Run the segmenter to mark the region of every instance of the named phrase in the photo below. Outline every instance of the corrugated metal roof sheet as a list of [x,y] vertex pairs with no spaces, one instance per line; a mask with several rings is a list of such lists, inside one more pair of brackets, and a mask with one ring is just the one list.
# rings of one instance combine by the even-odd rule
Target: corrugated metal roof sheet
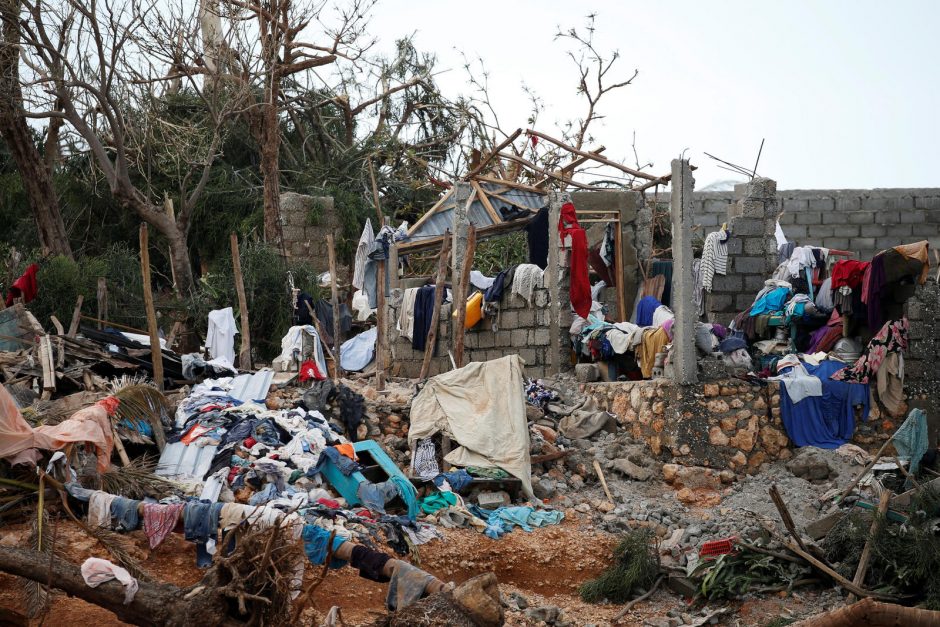
[[[454,203],[452,194],[437,210],[434,214],[430,216],[409,236],[413,239],[418,239],[439,236],[452,227]],[[546,195],[515,188],[509,188],[499,194],[516,204],[536,211],[546,204]],[[479,199],[475,198],[468,209],[468,216],[471,224],[479,228],[495,224],[493,220]],[[494,191],[506,187],[495,183],[482,182],[480,184],[488,196]],[[495,197],[490,196],[491,203],[498,212],[502,207],[512,208],[511,204]]]
[[253,401],[259,401],[263,402],[266,398],[274,375],[273,369],[262,369],[253,374],[243,374],[236,377],[233,382],[232,388],[230,392],[230,396],[244,402]]
[[210,467],[218,447],[214,445],[199,446],[195,445],[187,445],[179,441],[174,443],[166,445],[158,462],[155,474],[172,479],[185,482],[201,481]]

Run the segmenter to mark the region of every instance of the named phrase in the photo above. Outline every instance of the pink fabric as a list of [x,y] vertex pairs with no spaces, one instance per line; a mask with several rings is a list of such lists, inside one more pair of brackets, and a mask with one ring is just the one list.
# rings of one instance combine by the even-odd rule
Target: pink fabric
[[143,508],[143,528],[149,540],[150,549],[155,549],[176,526],[184,505],[180,503],[176,504],[158,504],[144,503]]
[[68,419],[56,425],[44,425],[33,429],[22,416],[12,397],[6,389],[0,386],[0,458],[11,458],[11,463],[36,462],[39,457],[33,449],[60,450],[70,443],[87,442],[95,445],[98,472],[105,472],[109,466],[113,447],[112,428],[106,407],[99,403],[79,410]]

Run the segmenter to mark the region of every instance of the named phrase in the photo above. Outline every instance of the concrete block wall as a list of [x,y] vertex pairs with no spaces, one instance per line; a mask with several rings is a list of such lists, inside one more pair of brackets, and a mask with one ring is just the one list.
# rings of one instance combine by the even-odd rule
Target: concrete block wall
[[[309,263],[315,271],[328,271],[328,259],[327,234],[332,233],[338,224],[334,211],[334,201],[332,197],[315,197],[289,192],[280,195],[280,210],[285,249],[288,257]],[[309,217],[312,211],[319,215],[318,224],[311,224]]]
[[[550,348],[552,328],[549,324],[549,294],[546,288],[535,288],[531,305],[508,290],[503,294],[496,332],[492,327],[493,318],[485,318],[465,334],[465,363],[497,359],[510,354],[519,354],[525,363],[525,374],[530,377],[545,377],[550,369]],[[392,376],[419,377],[424,354],[413,349],[410,341],[401,337],[395,327],[400,311],[401,293],[394,289],[389,301],[389,340]],[[432,359],[430,376],[452,370],[448,350],[453,350],[451,304],[445,304],[442,308],[438,337],[437,356]],[[567,328],[562,330],[567,334]]]
[[[940,188],[888,188],[884,189],[808,190],[779,190],[776,194],[781,226],[788,239],[799,244],[808,244],[853,251],[860,260],[868,260],[880,251],[893,246],[927,239],[933,248],[940,248]],[[694,197],[695,224],[703,227],[696,232],[703,236],[727,221],[728,208],[735,200],[735,192],[695,192]],[[657,200],[668,203],[669,193],[660,193]]]

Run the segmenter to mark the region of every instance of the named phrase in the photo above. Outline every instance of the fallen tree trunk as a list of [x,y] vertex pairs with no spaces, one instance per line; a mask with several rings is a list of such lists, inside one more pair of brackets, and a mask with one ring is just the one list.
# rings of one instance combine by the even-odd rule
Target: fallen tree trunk
[[940,624],[940,612],[902,606],[894,604],[878,602],[867,598],[853,604],[828,613],[812,617],[799,622],[792,627],[854,627],[862,625],[869,627],[893,627],[902,625],[906,627],[930,627]]
[[44,584],[48,584],[68,594],[104,608],[112,612],[122,621],[140,625],[182,626],[196,624],[203,626],[212,626],[230,623],[228,603],[213,583],[207,580],[215,577],[211,569],[204,579],[194,586],[187,588],[180,588],[170,584],[150,582],[139,580],[139,590],[130,604],[124,605],[124,587],[114,579],[93,589],[85,583],[78,567],[61,559],[54,560],[50,563],[48,555],[23,548],[1,547],[0,552],[0,571]]

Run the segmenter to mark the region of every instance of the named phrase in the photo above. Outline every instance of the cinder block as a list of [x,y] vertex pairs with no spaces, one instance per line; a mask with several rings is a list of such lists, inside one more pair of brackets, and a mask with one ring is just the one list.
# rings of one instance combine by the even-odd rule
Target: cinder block
[[537,354],[534,348],[522,348],[517,351],[521,358],[527,364],[537,364]]
[[898,238],[911,236],[915,227],[910,224],[891,224],[883,227],[883,231],[881,235],[884,236]]
[[843,249],[847,249],[849,245],[849,241],[848,238],[831,237],[823,238],[823,246],[830,248]]
[[743,291],[751,294],[755,293],[764,287],[764,278],[760,275],[743,275]]
[[783,210],[788,212],[790,211],[799,212],[806,211],[808,207],[808,202],[806,199],[796,198],[783,198]]
[[[707,214],[712,214],[718,216],[727,216],[728,206],[731,204],[729,200],[715,199],[705,199],[702,208],[702,213]],[[698,213],[695,214],[698,218]]]
[[877,196],[870,196],[863,199],[863,207],[865,210],[884,211],[898,210],[898,203],[896,197],[876,195]]
[[836,211],[856,211],[860,210],[862,205],[861,198],[857,196],[841,196],[835,198],[835,207]]
[[777,217],[777,221],[783,226],[791,225],[796,223],[796,214],[784,212],[784,213]]
[[734,272],[744,274],[759,274],[763,275],[765,271],[765,262],[763,257],[743,256],[737,256],[732,261]]
[[765,229],[763,219],[739,217],[734,220],[733,225],[733,234],[744,236],[751,235],[763,235]]
[[503,310],[500,315],[500,328],[508,330],[519,328],[519,311]]
[[863,237],[877,237],[883,235],[885,231],[885,226],[878,224],[867,224],[861,226],[860,231],[860,235]]
[[803,212],[796,215],[796,224],[809,225],[816,225],[822,223],[822,218],[820,212]]
[[735,273],[726,276],[718,275],[716,274],[713,279],[713,288],[715,291],[726,292],[736,292],[741,290],[743,286],[742,275]]
[[805,225],[787,225],[782,227],[785,234],[789,240],[800,239],[806,238],[808,233],[808,227]]
[[859,253],[863,259],[867,257],[861,254],[862,251],[874,250],[876,246],[876,238],[872,237],[857,237],[851,239],[849,250],[851,250]]
[[478,347],[483,348],[493,348],[495,345],[495,334],[490,330],[485,330],[478,333]]
[[717,226],[724,221],[722,215],[713,213],[694,214],[694,222],[698,225],[704,227],[713,227]]
[[542,329],[537,329],[531,332],[534,337],[533,344],[537,346],[549,346],[551,339],[551,331],[546,328]]
[[882,250],[893,247],[901,243],[903,243],[899,237],[892,237],[888,236],[886,237],[880,237],[876,238],[876,247],[878,250]]
[[497,348],[503,347],[507,347],[511,346],[512,340],[512,331],[500,329],[495,333],[494,342],[494,347]]
[[926,211],[921,209],[912,209],[900,212],[900,219],[901,223],[910,224],[920,224],[926,222]]
[[707,295],[706,307],[707,311],[722,312],[733,311],[734,303],[731,294],[712,293]]
[[753,302],[754,298],[754,294],[748,294],[743,293],[735,295],[735,309],[738,311],[743,311],[749,307],[750,307]]
[[[767,243],[763,237],[750,237],[748,238],[744,238],[744,254],[749,255],[760,255],[765,253],[767,249]],[[775,248],[775,240],[770,243],[771,247]]]
[[731,236],[726,243],[727,251],[730,256],[741,254],[743,251],[743,238]]
[[516,347],[520,347],[527,346],[529,342],[528,331],[525,329],[516,329],[511,331],[511,346]]
[[868,224],[874,224],[875,220],[875,213],[873,212],[854,211],[854,212],[847,213],[847,219],[848,223],[861,225]]
[[812,239],[815,243],[825,237],[831,237],[833,234],[833,225],[816,225],[814,226],[808,226],[808,238]]
[[898,223],[900,220],[899,211],[877,211],[875,219],[876,223],[885,225]]
[[836,212],[834,209],[827,212],[822,212],[821,215],[822,219],[821,223],[829,225],[844,224],[848,222],[848,213]]
[[833,198],[820,198],[816,199],[810,199],[808,203],[808,211],[818,211],[821,213],[831,213],[835,207],[835,203]]
[[860,228],[858,225],[846,224],[841,224],[833,226],[833,236],[838,237],[855,237],[859,236]]
[[923,209],[940,209],[940,196],[923,196],[914,198],[915,207]]

